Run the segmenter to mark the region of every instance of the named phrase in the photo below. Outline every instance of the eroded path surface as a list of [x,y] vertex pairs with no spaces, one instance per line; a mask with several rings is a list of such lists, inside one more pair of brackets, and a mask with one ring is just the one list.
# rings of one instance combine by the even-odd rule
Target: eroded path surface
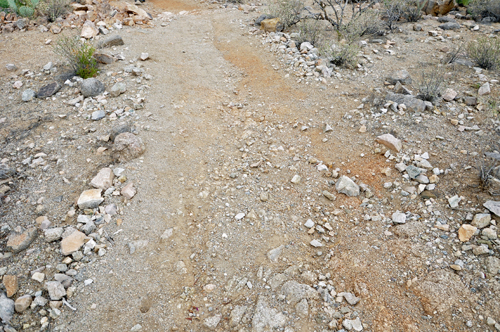
[[[361,321],[368,331],[435,331],[440,322],[422,318],[426,301],[434,308],[425,288],[409,292],[407,280],[427,274],[426,258],[430,249],[412,241],[413,228],[397,237],[388,237],[386,224],[381,217],[363,222],[362,215],[380,216],[389,213],[382,205],[388,200],[379,191],[392,176],[382,178],[380,170],[388,165],[383,155],[371,153],[372,138],[356,132],[341,118],[346,112],[357,107],[361,98],[370,93],[353,84],[337,88],[295,84],[295,80],[275,70],[276,61],[270,53],[255,45],[260,40],[248,35],[244,24],[248,17],[237,11],[207,10],[172,2],[154,4],[174,11],[189,10],[165,27],[128,30],[124,38],[136,52],[147,51],[151,58],[146,71],[155,77],[147,98],[147,108],[152,114],[142,126],[140,134],[148,147],[144,156],[128,164],[129,178],[135,181],[139,191],[131,204],[124,208],[121,225],[114,225],[109,232],[114,241],[107,255],[80,270],[82,280],[93,279],[92,284],[80,288],[71,303],[78,311],[64,311],[58,328],[67,331],[199,331],[207,329],[222,331],[311,331],[336,330],[344,320]],[[351,197],[336,193],[331,180],[338,167],[341,175],[355,176],[376,194]],[[449,319],[442,330],[461,330],[463,322]],[[343,292],[355,294],[362,301],[349,303],[337,295]],[[309,218],[317,225],[310,230],[303,226]],[[319,172],[316,166],[320,161],[329,168]],[[327,122],[334,129],[326,134],[322,129]],[[309,244],[315,238],[323,246],[315,248]],[[324,196],[324,190],[337,197],[333,201]],[[455,278],[445,273],[438,280]],[[300,181],[290,182],[298,174]]]

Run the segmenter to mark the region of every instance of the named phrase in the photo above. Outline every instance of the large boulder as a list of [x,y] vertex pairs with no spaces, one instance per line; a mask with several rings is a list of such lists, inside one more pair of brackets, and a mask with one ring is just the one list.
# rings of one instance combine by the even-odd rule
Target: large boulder
[[455,6],[455,4],[454,0],[420,0],[420,3],[422,7],[422,9],[427,15],[440,16],[445,15],[451,11]]
[[411,95],[397,94],[389,92],[386,97],[387,102],[388,101],[392,101],[398,104],[403,104],[409,109],[407,110],[418,112],[424,112],[426,108],[425,102]]

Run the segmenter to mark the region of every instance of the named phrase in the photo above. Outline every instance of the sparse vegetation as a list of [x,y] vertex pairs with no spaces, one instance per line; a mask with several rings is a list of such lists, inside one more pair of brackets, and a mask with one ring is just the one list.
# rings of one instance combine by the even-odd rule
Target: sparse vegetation
[[46,0],[40,4],[40,9],[43,14],[47,16],[47,17],[50,22],[54,22],[58,17],[61,17],[68,13],[69,9],[69,4],[68,0]]
[[454,46],[453,48],[443,60],[443,64],[450,64],[456,61],[462,54],[464,50],[464,46],[461,42],[461,44]]
[[467,53],[470,58],[473,59],[480,68],[491,70],[498,68],[500,61],[500,40],[486,37],[482,37],[477,40],[478,41],[474,40],[470,42],[467,47]]
[[296,39],[296,42],[299,44],[296,46],[300,48],[300,44],[304,42],[308,42],[315,46],[319,44],[321,37],[322,39],[321,30],[321,25],[319,21],[315,20],[307,20],[303,19],[298,25],[299,35]]
[[417,82],[417,86],[419,93],[417,97],[422,100],[426,101],[430,101],[432,102],[436,100],[441,96],[441,92],[442,86],[444,80],[443,73],[439,70],[432,70],[428,72],[422,71],[420,79]]
[[395,23],[399,21],[403,16],[404,12],[404,4],[403,0],[385,0],[384,3],[385,10],[384,11],[384,18],[387,25],[387,26],[391,31],[395,29]]
[[476,20],[485,19],[483,18],[489,17],[496,21],[500,21],[500,0],[472,0],[468,6],[468,10]]
[[404,2],[403,11],[403,16],[406,20],[408,22],[418,22],[422,17],[422,9],[425,2],[416,0],[412,0]]
[[497,190],[496,192],[492,182],[498,182],[495,175],[498,175],[498,167],[499,162],[494,158],[489,159],[491,160],[486,161],[482,160],[477,168],[478,168],[479,172],[478,176],[480,185],[482,190],[488,190],[491,195],[496,196],[500,195],[500,194]]
[[298,23],[301,19],[301,13],[304,7],[304,3],[300,0],[276,0],[269,5],[269,14],[280,19],[280,23],[282,24],[282,28],[286,29]]
[[340,43],[336,44],[332,43],[330,44],[326,44],[320,48],[320,54],[326,57],[333,64],[340,67],[345,67],[352,68],[356,66],[357,62],[357,56],[359,51],[359,47],[354,43]]
[[58,40],[54,48],[54,52],[66,59],[69,65],[75,72],[79,76],[83,78],[88,78],[96,76],[98,71],[98,66],[93,54],[95,53],[95,49],[89,42],[82,42],[78,36],[64,36]]

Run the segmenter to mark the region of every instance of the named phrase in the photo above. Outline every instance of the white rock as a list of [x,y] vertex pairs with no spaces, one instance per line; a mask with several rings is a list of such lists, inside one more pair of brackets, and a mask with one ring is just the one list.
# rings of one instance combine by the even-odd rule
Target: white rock
[[485,95],[489,95],[491,92],[490,85],[488,82],[484,84],[479,88],[478,93],[480,96]]
[[240,220],[244,218],[245,217],[245,213],[238,213],[235,217],[235,219],[239,221]]
[[394,151],[399,152],[402,148],[402,143],[401,141],[390,134],[385,134],[380,136],[379,136],[375,139],[378,143],[383,145]]
[[92,189],[82,192],[82,193],[79,198],[77,203],[80,209],[88,209],[97,208],[104,200],[101,196],[101,189]]
[[318,248],[316,247],[321,247],[324,245],[321,242],[315,239],[311,241],[310,244],[312,246]]
[[109,168],[102,168],[95,177],[94,177],[90,183],[94,188],[101,189],[105,190],[112,186],[114,177],[114,175],[113,171]]
[[291,181],[294,184],[296,184],[300,182],[301,178],[299,175],[294,175]]
[[305,227],[310,228],[314,227],[315,223],[310,219],[308,219],[304,225]]
[[398,211],[397,211],[392,214],[392,221],[397,224],[404,224],[406,221],[406,216],[405,214]]

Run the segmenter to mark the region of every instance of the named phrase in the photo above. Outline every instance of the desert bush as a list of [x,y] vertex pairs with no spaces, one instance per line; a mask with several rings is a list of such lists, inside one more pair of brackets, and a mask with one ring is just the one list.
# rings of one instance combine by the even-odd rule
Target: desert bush
[[362,2],[347,0],[313,0],[314,5],[320,9],[320,13],[310,13],[316,19],[324,20],[328,21],[339,34],[339,39],[341,39],[341,33],[346,31],[349,23],[357,20],[371,10],[376,1],[377,0],[370,0]]
[[425,3],[424,1],[412,0],[406,0],[408,1],[404,1],[403,8],[403,16],[407,22],[418,22],[422,17],[422,12],[423,6]]
[[46,16],[50,22],[54,22],[57,18],[63,16],[69,12],[69,0],[44,0],[40,5],[40,11]]
[[83,41],[77,36],[64,36],[59,39],[54,47],[54,52],[62,57],[67,61],[69,66],[74,70],[77,75],[85,79],[96,76],[98,71],[98,67],[97,62],[93,56],[95,49],[90,43]]
[[8,5],[11,10],[16,13],[23,17],[31,17],[34,15],[36,7],[38,6],[39,2],[39,0],[7,0]]
[[490,70],[495,69],[499,66],[500,62],[500,40],[486,37],[480,37],[477,41],[475,40],[471,41],[467,46],[467,53],[470,58],[474,60],[479,67]]
[[447,55],[443,60],[442,63],[446,65],[448,64],[452,64],[453,63],[461,57],[464,50],[464,45],[465,44],[461,43],[458,45],[453,46],[453,47]]
[[384,0],[384,18],[387,26],[391,31],[395,29],[397,23],[402,17],[403,19],[404,11],[405,7],[404,0]]
[[0,8],[7,9],[5,8],[9,8],[9,5],[7,0],[0,0]]
[[304,42],[308,42],[315,46],[317,46],[319,42],[322,37],[321,25],[319,21],[315,20],[309,20],[303,19],[297,26],[299,35],[296,39],[297,44],[298,43],[297,47],[300,48],[300,44]]
[[269,14],[280,19],[280,23],[283,25],[283,29],[286,29],[298,23],[301,19],[301,13],[304,7],[304,3],[300,0],[275,0],[274,2],[270,3],[268,11],[269,11]]
[[377,34],[383,31],[383,25],[382,21],[378,12],[374,10],[367,10],[361,15],[350,21],[340,32],[340,36],[345,39],[351,43],[357,41],[361,37],[367,35]]
[[319,48],[320,55],[325,57],[333,64],[340,67],[344,67],[351,68],[355,67],[357,63],[357,59],[359,48],[355,43],[327,43]]
[[434,101],[438,99],[441,95],[441,91],[444,78],[443,73],[439,70],[433,70],[428,72],[422,71],[421,76],[419,80],[417,80],[417,87],[419,92],[417,98],[421,99],[425,101]]
[[488,17],[492,18],[496,21],[500,21],[500,0],[472,0],[468,6],[468,10],[475,20]]

